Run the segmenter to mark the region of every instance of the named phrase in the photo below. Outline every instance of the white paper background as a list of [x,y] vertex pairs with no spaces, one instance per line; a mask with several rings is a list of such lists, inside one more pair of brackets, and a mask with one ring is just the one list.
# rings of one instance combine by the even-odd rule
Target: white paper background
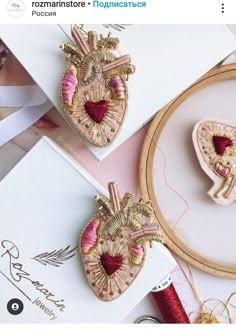
[[[112,31],[113,35],[117,35],[120,39],[121,43],[120,49],[123,54],[130,54],[133,62],[137,68],[136,72],[129,80],[129,107],[126,119],[118,137],[111,146],[104,148],[89,147],[98,159],[102,159],[122,143],[152,117],[159,109],[230,53],[236,48],[236,40],[226,26],[222,25],[132,25],[122,32]],[[64,55],[58,47],[67,38],[56,24],[48,25],[2,25],[0,27],[0,35],[9,47],[49,97],[62,114],[61,107],[59,103],[58,89],[60,80],[64,67]],[[85,28],[108,32],[108,30],[98,25],[85,25]],[[62,26],[68,29],[70,26]]]

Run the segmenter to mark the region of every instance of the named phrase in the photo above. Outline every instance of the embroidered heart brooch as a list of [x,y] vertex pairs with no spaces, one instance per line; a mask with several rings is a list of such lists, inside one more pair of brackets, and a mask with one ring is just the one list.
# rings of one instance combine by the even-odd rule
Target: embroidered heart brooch
[[89,283],[93,291],[97,297],[104,301],[111,301],[120,296],[131,284],[138,274],[144,263],[145,253],[145,242],[149,242],[156,241],[163,242],[163,238],[158,232],[158,225],[154,223],[153,216],[153,211],[149,202],[146,203],[142,200],[135,202],[133,195],[129,193],[125,193],[122,199],[120,199],[116,183],[109,183],[108,188],[109,188],[110,200],[103,196],[97,196],[97,201],[99,205],[99,209],[85,227],[81,235],[80,246],[84,268]]
[[215,202],[222,205],[228,205],[236,199],[235,183],[236,181],[236,173],[235,169],[236,163],[236,129],[232,125],[219,122],[207,120],[203,120],[196,125],[193,132],[193,141],[196,153],[201,166],[204,171],[212,180],[214,182],[213,186],[208,193]]
[[118,38],[111,37],[110,32],[106,38],[102,34],[99,38],[96,32],[90,31],[85,37],[77,26],[73,26],[71,31],[75,44],[65,43],[61,45],[62,50],[67,54],[67,63],[65,71],[63,75],[60,89],[61,99],[65,113],[75,130],[77,132],[90,143],[99,147],[103,147],[109,145],[115,138],[123,122],[127,108],[128,96],[127,81],[130,74],[134,73],[135,67],[130,64],[131,60],[129,55],[116,57],[113,51],[118,49],[119,43]]

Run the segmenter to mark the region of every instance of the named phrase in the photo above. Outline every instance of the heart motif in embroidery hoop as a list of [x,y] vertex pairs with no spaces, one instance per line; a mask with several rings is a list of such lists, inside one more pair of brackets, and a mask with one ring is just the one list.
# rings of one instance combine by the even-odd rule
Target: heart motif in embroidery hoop
[[127,110],[128,96],[127,81],[130,74],[134,73],[135,68],[131,63],[130,55],[125,55],[118,57],[113,52],[118,49],[120,39],[112,37],[110,33],[105,38],[102,34],[99,39],[97,32],[93,31],[88,32],[87,36],[83,35],[77,26],[72,26],[72,34],[75,44],[65,43],[61,45],[62,50],[67,54],[67,63],[65,71],[63,75],[60,89],[61,99],[65,113],[75,130],[89,142],[95,146],[102,147],[109,145],[117,135],[122,124]]
[[89,283],[92,289],[98,298],[104,301],[111,301],[118,297],[129,287],[140,271],[144,263],[146,245],[147,240],[151,245],[152,241],[163,242],[163,238],[158,232],[158,225],[154,222],[153,211],[149,202],[146,203],[142,200],[135,202],[133,195],[129,193],[125,193],[122,199],[120,199],[116,183],[109,183],[108,188],[109,188],[110,200],[103,196],[97,196],[97,201],[99,205],[99,209],[85,227],[81,235],[80,246],[85,272]]
[[207,175],[211,178],[214,183],[208,194],[217,203],[223,205],[228,205],[236,199],[236,191],[235,187],[236,179],[236,128],[230,124],[208,120],[204,120],[197,123],[193,131],[193,141],[195,149],[200,165]]

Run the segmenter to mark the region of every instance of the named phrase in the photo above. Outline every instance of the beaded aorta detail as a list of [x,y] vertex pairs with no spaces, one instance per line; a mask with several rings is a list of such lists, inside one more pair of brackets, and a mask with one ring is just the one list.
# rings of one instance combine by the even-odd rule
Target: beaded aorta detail
[[236,129],[232,125],[214,121],[207,120],[203,120],[196,125],[193,132],[193,140],[196,153],[201,166],[204,171],[212,180],[215,183],[208,193],[211,198],[218,204],[227,205],[234,201],[236,198],[235,182],[236,184],[236,172],[235,168],[236,164]]
[[66,114],[75,130],[79,132],[88,142],[97,146],[102,147],[109,145],[115,138],[122,124],[127,108],[128,95],[127,82],[129,75],[135,71],[135,67],[130,64],[131,60],[129,55],[116,57],[114,51],[118,48],[119,44],[118,38],[111,37],[109,33],[107,37],[102,36],[98,37],[97,33],[93,31],[88,32],[87,37],[83,35],[77,26],[72,26],[72,36],[76,44],[64,43],[60,46],[64,52],[68,54],[67,59],[67,66],[62,78],[61,89],[61,100]]
[[132,194],[126,192],[121,200],[115,183],[109,183],[110,200],[103,196],[97,196],[97,201],[100,206],[97,212],[88,223],[85,227],[81,236],[80,245],[83,263],[89,284],[97,297],[105,301],[111,301],[118,297],[127,289],[138,274],[144,262],[145,254],[145,242],[157,241],[162,242],[162,236],[158,234],[158,225],[154,223],[152,218],[153,212],[150,204],[143,201],[135,202]]

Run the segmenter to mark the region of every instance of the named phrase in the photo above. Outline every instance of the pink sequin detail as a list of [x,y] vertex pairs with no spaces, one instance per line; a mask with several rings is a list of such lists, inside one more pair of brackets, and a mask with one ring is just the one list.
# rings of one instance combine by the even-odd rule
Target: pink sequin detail
[[98,237],[97,232],[100,223],[99,219],[96,218],[90,222],[86,228],[82,236],[81,241],[81,249],[84,254],[88,253],[92,247],[93,248],[96,245]]

